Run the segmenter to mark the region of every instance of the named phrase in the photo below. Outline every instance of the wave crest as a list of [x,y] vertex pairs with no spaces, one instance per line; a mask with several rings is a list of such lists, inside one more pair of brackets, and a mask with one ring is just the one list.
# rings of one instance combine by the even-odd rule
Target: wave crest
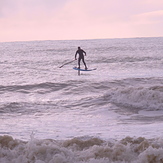
[[155,86],[153,87],[146,88],[144,87],[132,87],[118,88],[112,89],[107,93],[104,96],[104,98],[109,100],[109,101],[114,103],[120,105],[128,107],[132,107],[140,109],[158,110],[162,110],[163,108],[163,87],[161,86]]
[[163,160],[163,147],[162,140],[158,139],[153,139],[151,140],[140,137],[138,138],[131,137],[127,137],[121,140],[111,140],[107,141],[96,138],[92,138],[90,137],[86,139],[80,138],[75,138],[73,139],[60,141],[51,139],[41,140],[34,139],[34,138],[27,142],[24,142],[20,140],[15,140],[10,136],[4,135],[6,136],[0,136],[0,162],[11,163],[20,163],[24,162],[37,163],[109,163],[129,163],[127,162],[138,163],[150,162],[161,163]]

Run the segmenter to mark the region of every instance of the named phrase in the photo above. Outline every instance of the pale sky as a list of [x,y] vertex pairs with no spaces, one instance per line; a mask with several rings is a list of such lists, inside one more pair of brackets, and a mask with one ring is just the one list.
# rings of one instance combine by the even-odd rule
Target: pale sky
[[89,39],[108,38],[118,38],[141,37],[158,37],[163,36],[163,0],[0,0],[0,42],[13,41],[47,40]]

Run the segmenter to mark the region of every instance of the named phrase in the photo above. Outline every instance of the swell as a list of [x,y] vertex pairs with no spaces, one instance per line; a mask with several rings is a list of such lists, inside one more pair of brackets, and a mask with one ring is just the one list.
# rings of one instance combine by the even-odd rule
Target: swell
[[142,110],[149,110],[154,111],[163,110],[163,92],[162,79],[142,78],[136,78],[138,79],[133,79],[117,80],[110,82],[111,81],[106,81],[98,83],[92,83],[88,85],[88,83],[85,83],[85,88],[84,86],[75,88],[72,90],[77,93],[76,94],[80,92],[81,94],[85,92],[91,92],[90,95],[81,97],[81,99],[77,101],[73,101],[74,103],[73,105],[71,102],[71,106],[93,107],[102,107],[106,106],[110,103],[122,108],[129,108],[130,110],[134,110],[136,109],[137,111]]
[[115,63],[125,63],[123,64],[132,63],[143,64],[143,62],[149,63],[153,62],[157,62],[155,61],[162,63],[161,58],[162,57],[154,57],[138,56],[132,56],[134,57],[130,56],[120,56],[122,57],[116,56],[111,56],[107,57],[109,56],[105,57],[106,56],[99,58],[101,59],[97,58],[99,59],[94,61],[97,63],[110,63],[108,64]]
[[0,91],[1,93],[10,92],[14,92],[29,93],[32,91],[38,90],[37,93],[42,93],[44,92],[40,90],[42,89],[43,90],[44,88],[45,93],[52,91],[57,91],[63,89],[68,86],[69,86],[69,84],[63,83],[56,83],[47,82],[43,83],[36,84],[22,85],[13,85],[5,86],[1,85],[0,87]]
[[[52,108],[56,107],[69,108],[78,108],[93,107],[97,108],[106,106],[110,103],[119,106],[123,108],[129,108],[131,109],[136,108],[139,110],[145,109],[148,110],[163,110],[163,92],[162,79],[127,79],[125,80],[106,81],[100,82],[90,82],[85,80],[81,81],[73,80],[61,83],[49,83],[49,82],[37,84],[22,85],[0,86],[1,95],[3,94],[1,101],[1,109],[6,111],[8,107],[12,109],[17,108],[35,108],[37,111],[37,108]],[[8,102],[9,96],[14,96],[14,97],[9,98],[13,100]],[[25,98],[21,98],[24,94]],[[8,97],[5,96],[5,92],[6,93]],[[12,94],[9,93],[12,92]]]
[[146,88],[142,87],[132,87],[128,86],[130,87],[123,87],[109,88],[103,92],[105,90],[101,90],[101,95],[100,93],[95,95],[85,97],[78,100],[75,100],[69,101],[66,107],[74,107],[78,108],[79,106],[83,108],[89,108],[87,107],[94,108],[99,108],[104,107],[108,108],[108,104],[110,103],[122,109],[123,108],[126,112],[126,109],[131,112],[137,112],[141,110],[156,111],[163,110],[163,87],[161,86],[154,86]]
[[[32,115],[36,113],[43,113],[47,111],[48,109],[48,108],[52,107],[50,104],[33,103],[25,102],[9,102],[7,103],[2,103],[0,106],[0,113],[4,115],[4,114],[7,115],[11,115],[12,113],[12,117],[14,115]],[[55,105],[53,105],[54,108]]]

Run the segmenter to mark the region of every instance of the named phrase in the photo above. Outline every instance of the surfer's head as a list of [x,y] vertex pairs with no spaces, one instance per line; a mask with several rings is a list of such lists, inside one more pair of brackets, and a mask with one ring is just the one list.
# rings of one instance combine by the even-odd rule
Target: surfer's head
[[79,46],[78,49],[81,49]]

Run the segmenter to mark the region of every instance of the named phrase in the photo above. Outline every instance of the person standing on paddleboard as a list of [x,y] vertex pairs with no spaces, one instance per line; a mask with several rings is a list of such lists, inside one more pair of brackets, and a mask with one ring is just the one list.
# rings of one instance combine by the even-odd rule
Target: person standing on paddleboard
[[86,52],[79,47],[78,46],[78,50],[76,52],[75,56],[75,60],[77,60],[76,56],[77,58],[77,54],[79,54],[78,63],[78,67],[80,70],[80,61],[82,60],[85,66],[86,71],[87,69],[87,68],[86,64],[84,60],[84,53],[86,57]]

